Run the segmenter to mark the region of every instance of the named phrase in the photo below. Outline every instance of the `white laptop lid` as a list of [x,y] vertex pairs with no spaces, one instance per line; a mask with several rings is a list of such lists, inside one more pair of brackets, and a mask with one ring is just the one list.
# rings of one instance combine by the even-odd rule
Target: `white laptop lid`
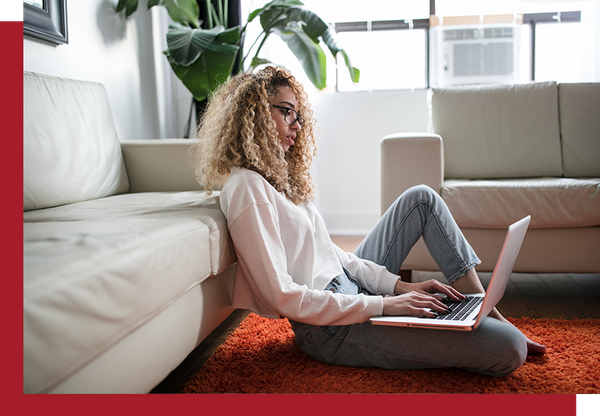
[[503,296],[527,230],[531,217],[527,216],[508,227],[509,228],[487,290],[485,296],[481,309],[474,327],[475,329],[483,319],[488,315],[501,299]]

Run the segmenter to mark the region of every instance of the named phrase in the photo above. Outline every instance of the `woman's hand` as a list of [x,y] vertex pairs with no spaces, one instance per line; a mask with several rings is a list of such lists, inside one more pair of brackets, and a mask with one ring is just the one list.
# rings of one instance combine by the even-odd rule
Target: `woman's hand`
[[428,317],[434,317],[438,314],[444,314],[449,312],[448,307],[441,302],[439,298],[430,294],[421,293],[416,291],[414,291],[395,296],[388,296],[383,298],[383,315],[409,316]]
[[383,301],[383,315],[390,315],[434,317],[438,314],[449,313],[448,307],[440,301],[440,297],[433,294],[443,294],[455,300],[464,300],[465,296],[450,286],[444,284],[436,280],[414,283],[404,282],[399,279],[395,286],[395,293],[399,296],[385,297]]
[[464,300],[465,296],[452,287],[442,283],[434,279],[422,282],[412,283],[404,282],[399,279],[396,284],[394,290],[397,295],[408,293],[412,291],[425,294],[433,294],[437,293],[444,294],[454,300]]

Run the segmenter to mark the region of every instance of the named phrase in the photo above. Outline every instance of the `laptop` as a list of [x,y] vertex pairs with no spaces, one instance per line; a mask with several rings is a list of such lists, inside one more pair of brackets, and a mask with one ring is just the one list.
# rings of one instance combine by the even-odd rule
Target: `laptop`
[[468,300],[456,302],[448,298],[442,301],[447,303],[452,312],[446,315],[442,314],[434,318],[429,318],[402,316],[377,316],[370,319],[373,325],[381,325],[466,331],[475,330],[481,322],[493,309],[503,296],[529,224],[532,217],[528,216],[509,226],[500,254],[495,267],[486,293],[465,294]]

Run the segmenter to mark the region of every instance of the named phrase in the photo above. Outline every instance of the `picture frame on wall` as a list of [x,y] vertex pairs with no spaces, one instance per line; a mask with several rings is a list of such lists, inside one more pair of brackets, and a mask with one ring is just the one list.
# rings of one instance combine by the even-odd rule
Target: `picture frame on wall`
[[66,0],[24,0],[23,3],[24,8],[23,13],[24,34],[39,39],[56,44],[68,44],[67,15]]

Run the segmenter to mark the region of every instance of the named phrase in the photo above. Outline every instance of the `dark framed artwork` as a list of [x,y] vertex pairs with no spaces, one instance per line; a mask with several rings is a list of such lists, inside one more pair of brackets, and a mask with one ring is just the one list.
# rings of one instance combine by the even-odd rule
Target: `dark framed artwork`
[[24,0],[23,22],[24,24],[24,34],[56,44],[68,44],[67,17],[66,0]]

